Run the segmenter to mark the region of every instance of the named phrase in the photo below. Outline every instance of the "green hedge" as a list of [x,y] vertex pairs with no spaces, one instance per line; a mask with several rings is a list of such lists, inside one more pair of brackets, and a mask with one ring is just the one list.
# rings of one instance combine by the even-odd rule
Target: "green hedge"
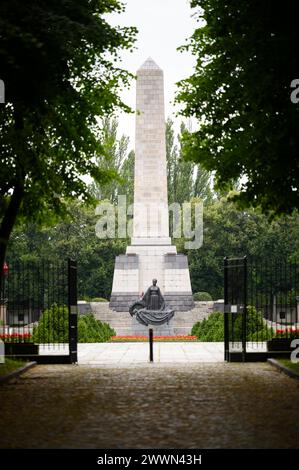
[[[208,342],[219,342],[224,341],[224,314],[221,312],[214,312],[207,318],[194,324],[191,334],[197,336],[199,341]],[[274,333],[272,329],[266,326],[261,313],[257,311],[254,307],[250,306],[247,309],[247,341],[264,341],[272,338]],[[233,331],[234,342],[242,341],[242,314],[236,314],[230,318],[230,331]]]
[[198,322],[192,327],[191,335],[197,336],[200,341],[211,342],[224,341],[224,320],[222,312],[213,312],[209,317]]
[[[49,309],[45,310],[40,319],[38,325],[33,328],[33,341],[36,343],[67,343],[69,335],[68,328],[69,323],[68,318],[68,308],[65,306],[52,305]],[[101,322],[102,321],[96,319],[92,313],[85,315],[78,315],[78,342],[83,343],[104,342],[109,341],[111,337],[116,335],[115,331],[111,328],[109,324]]]
[[213,300],[211,295],[207,292],[197,292],[193,294],[193,297],[194,301],[211,301]]

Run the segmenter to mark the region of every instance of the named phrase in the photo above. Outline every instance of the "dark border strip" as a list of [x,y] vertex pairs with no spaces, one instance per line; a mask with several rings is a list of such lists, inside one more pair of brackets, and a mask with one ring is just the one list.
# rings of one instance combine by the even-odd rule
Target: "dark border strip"
[[299,374],[294,371],[293,370],[278,362],[277,360],[271,358],[266,362],[268,362],[273,366],[280,371],[284,373],[290,377],[299,380]]
[[29,363],[11,372],[4,376],[0,377],[0,384],[6,383],[9,380],[20,375],[33,367],[38,363],[34,362],[29,362]]

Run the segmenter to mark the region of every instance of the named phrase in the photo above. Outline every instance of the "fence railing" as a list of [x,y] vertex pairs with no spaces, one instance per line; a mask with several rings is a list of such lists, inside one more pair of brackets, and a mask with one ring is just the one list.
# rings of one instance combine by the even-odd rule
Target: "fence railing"
[[[77,299],[76,295],[77,281],[76,274],[77,270],[76,263],[69,260],[66,262],[50,262],[44,261],[36,263],[29,263],[21,262],[9,264],[9,269],[2,279],[0,295],[0,338],[6,343],[29,343],[39,345],[40,352],[44,349],[53,350],[54,346],[68,354],[76,350],[76,320],[72,315],[76,314]],[[73,338],[73,344],[70,348],[71,338]]]

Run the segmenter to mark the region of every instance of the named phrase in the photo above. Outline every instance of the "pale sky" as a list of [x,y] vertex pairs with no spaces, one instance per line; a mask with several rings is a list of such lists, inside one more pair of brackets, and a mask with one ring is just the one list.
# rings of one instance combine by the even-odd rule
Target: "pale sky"
[[[107,19],[111,25],[130,26],[136,26],[139,31],[136,44],[137,49],[133,53],[125,52],[121,53],[122,67],[135,74],[137,70],[149,56],[164,70],[165,108],[165,117],[173,117],[176,110],[172,102],[175,96],[176,82],[191,75],[196,61],[190,52],[177,52],[177,47],[184,44],[187,38],[191,36],[193,32],[198,25],[192,15],[195,10],[191,10],[189,0],[125,0],[126,8],[125,13],[107,15]],[[119,121],[119,127],[120,133],[130,136],[130,149],[134,148],[135,124],[135,115],[121,114]],[[133,80],[130,90],[125,90],[121,95],[123,101],[135,110],[135,80]],[[176,126],[178,130],[181,118],[178,118]]]

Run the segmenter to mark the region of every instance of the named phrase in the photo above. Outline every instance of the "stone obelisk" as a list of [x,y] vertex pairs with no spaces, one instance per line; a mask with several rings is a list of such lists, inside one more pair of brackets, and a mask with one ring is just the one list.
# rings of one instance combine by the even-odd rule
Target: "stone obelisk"
[[137,72],[136,105],[137,112],[136,117],[135,158],[134,203],[134,213],[132,245],[171,245],[171,240],[169,236],[168,213],[167,180],[164,105],[164,94],[163,71],[149,58]]
[[136,99],[135,173],[134,178],[134,205],[133,236],[131,240],[131,245],[127,247],[126,254],[116,257],[112,291],[110,302],[110,308],[119,311],[128,311],[129,304],[143,293],[151,285],[153,277],[158,280],[158,284],[167,303],[177,311],[187,311],[193,307],[193,302],[187,256],[177,254],[176,247],[172,245],[169,230],[165,133],[164,94],[163,72],[150,57],[137,72]]

